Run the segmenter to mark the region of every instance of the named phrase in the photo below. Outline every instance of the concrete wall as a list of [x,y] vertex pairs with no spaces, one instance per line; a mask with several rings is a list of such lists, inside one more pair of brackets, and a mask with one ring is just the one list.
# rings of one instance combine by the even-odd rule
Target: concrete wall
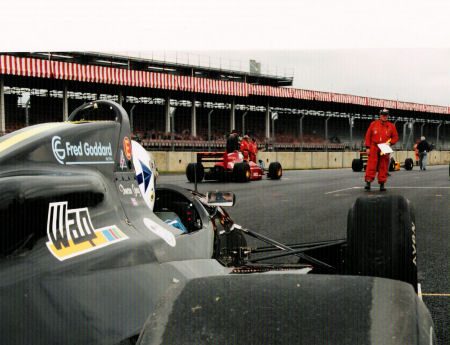
[[309,152],[294,152],[294,156],[295,164],[294,169],[311,169],[312,167],[312,154]]
[[[277,161],[281,163],[283,169],[315,169],[338,168],[350,168],[354,158],[359,158],[359,152],[259,152],[257,158],[263,160],[265,167],[268,167],[271,162]],[[184,172],[188,163],[196,161],[196,152],[169,152],[155,151],[150,153],[152,153],[154,157],[159,171]],[[450,151],[432,151],[428,156],[427,165],[443,165],[450,164]],[[394,158],[403,164],[406,158],[411,158],[415,161],[415,155],[413,151],[394,151]]]

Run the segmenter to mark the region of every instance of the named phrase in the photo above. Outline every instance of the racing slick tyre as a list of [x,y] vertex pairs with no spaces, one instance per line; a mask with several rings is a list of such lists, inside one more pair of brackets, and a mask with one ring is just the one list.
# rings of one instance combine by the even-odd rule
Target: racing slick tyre
[[218,181],[222,182],[226,180],[226,173],[224,168],[220,166],[216,166],[218,167],[215,167],[215,176]]
[[363,168],[363,161],[361,159],[355,158],[352,162],[352,170],[355,172],[361,172]]
[[238,182],[247,182],[250,180],[251,174],[250,167],[248,163],[246,162],[242,162],[240,163],[236,163],[233,168],[234,181]]
[[186,169],[186,175],[189,182],[195,182],[195,172],[197,175],[197,182],[201,182],[203,180],[204,176],[204,168],[202,164],[193,163],[189,163]]
[[410,205],[408,200],[399,195],[360,196],[349,210],[347,221],[347,249],[345,261],[346,274],[381,277],[399,280],[412,284],[417,293],[416,239],[414,211]]
[[413,160],[411,158],[407,158],[405,161],[405,166],[404,166],[407,171],[408,169],[408,171],[413,169],[413,164],[414,166]]
[[270,162],[268,176],[271,179],[280,179],[282,176],[282,167],[280,163],[278,162],[272,162],[271,164]]

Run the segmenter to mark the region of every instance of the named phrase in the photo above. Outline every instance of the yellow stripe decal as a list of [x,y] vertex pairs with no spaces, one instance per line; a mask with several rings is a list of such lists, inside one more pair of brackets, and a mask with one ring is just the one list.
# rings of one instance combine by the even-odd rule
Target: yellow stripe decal
[[435,296],[446,297],[450,297],[450,294],[448,293],[422,293],[423,296]]
[[[87,241],[75,244],[73,239],[68,239],[69,246],[63,248],[57,249],[51,241],[46,242],[47,247],[50,251],[57,259],[61,261],[91,252],[105,247],[118,242],[129,239],[129,237],[119,230],[118,226],[112,225],[104,228],[96,229],[95,232],[96,237],[92,239],[93,245]],[[104,230],[109,231],[113,231],[121,236],[117,238],[112,238],[111,234],[109,240],[103,233]]]
[[50,124],[45,124],[34,128],[30,128],[30,129],[15,135],[11,137],[0,143],[0,152],[1,152],[20,142],[29,138],[33,136],[41,133],[50,129],[63,125],[63,123],[48,123]]

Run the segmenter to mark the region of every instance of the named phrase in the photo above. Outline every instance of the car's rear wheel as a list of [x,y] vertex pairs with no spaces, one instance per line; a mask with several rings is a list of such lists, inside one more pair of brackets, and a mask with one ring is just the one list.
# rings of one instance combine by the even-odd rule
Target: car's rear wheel
[[224,168],[221,166],[216,166],[215,169],[215,175],[218,181],[225,181],[226,177],[226,173]]
[[270,162],[269,168],[268,177],[272,179],[280,179],[282,176],[282,167],[280,163],[278,162],[272,162],[271,164]]
[[413,160],[411,158],[407,158],[405,161],[405,169],[408,170],[408,171],[413,169],[413,164],[414,166]]
[[195,163],[189,163],[186,169],[186,173],[187,179],[191,182],[195,182],[195,174],[197,174],[196,179],[197,177],[197,182],[201,182],[203,180],[204,176],[204,168],[202,164],[200,162],[199,164]]
[[355,172],[361,172],[363,168],[363,161],[361,159],[355,158],[352,162],[352,170]]
[[234,178],[236,182],[246,182],[250,180],[251,174],[250,167],[248,163],[246,162],[242,162],[240,163],[236,163],[233,168],[233,172]]
[[359,275],[381,277],[399,280],[410,283],[417,292],[416,240],[414,212],[407,199],[399,195],[386,195],[384,196],[364,196],[357,199],[349,211],[347,222],[347,240],[348,244],[345,262],[346,272],[352,275]]
[[394,158],[391,158],[389,164],[389,171],[394,171],[395,169],[395,162]]

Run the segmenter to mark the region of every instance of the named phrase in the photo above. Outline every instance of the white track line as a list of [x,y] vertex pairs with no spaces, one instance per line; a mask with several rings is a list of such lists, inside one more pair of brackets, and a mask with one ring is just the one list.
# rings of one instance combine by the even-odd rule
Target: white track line
[[[450,189],[450,187],[444,186],[428,186],[430,187],[422,186],[403,186],[399,187],[391,186],[386,187],[389,189],[437,189]],[[362,189],[365,187],[361,186],[354,186],[356,187],[351,187],[343,189],[327,192],[324,194],[331,194],[347,190],[356,189]]]
[[324,193],[326,194],[330,194],[335,193],[342,191],[354,189],[358,189],[362,187],[357,186],[359,187],[351,187],[343,189],[333,191],[329,192]]

